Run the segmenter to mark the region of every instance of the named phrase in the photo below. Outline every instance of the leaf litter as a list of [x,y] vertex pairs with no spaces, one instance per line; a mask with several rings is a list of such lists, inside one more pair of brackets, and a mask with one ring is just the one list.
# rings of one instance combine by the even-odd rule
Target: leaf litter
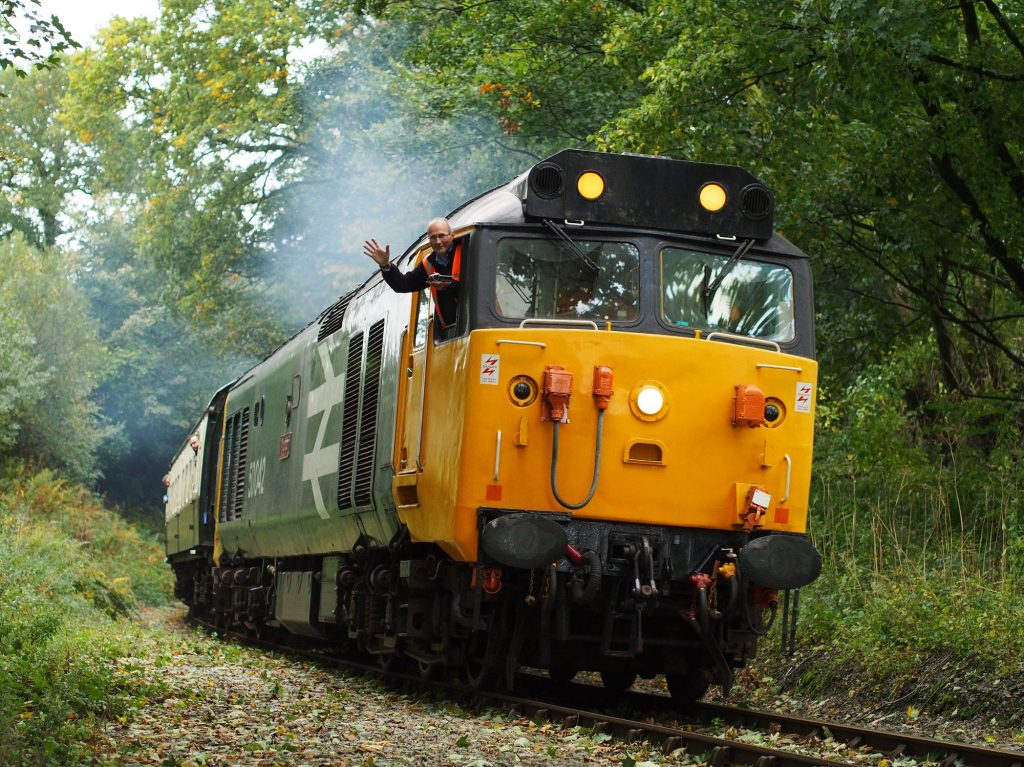
[[126,688],[142,689],[129,713],[104,725],[89,744],[96,767],[287,767],[503,767],[507,765],[574,767],[579,765],[676,764],[682,761],[650,751],[646,745],[615,743],[580,728],[564,729],[493,710],[470,714],[457,704],[390,689],[378,680],[324,668],[304,660],[222,642],[186,625],[180,608],[146,611],[135,655],[121,659],[117,672]]

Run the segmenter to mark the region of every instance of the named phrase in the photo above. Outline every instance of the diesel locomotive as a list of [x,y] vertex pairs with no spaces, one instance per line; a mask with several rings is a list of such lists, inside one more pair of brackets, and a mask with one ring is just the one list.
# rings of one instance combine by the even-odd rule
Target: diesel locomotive
[[[375,273],[254,367],[216,393],[173,460],[166,506],[167,556],[176,576],[176,594],[195,612],[229,631],[289,634],[376,656],[382,664],[413,663],[426,676],[454,669],[476,686],[512,686],[520,667],[537,667],[564,681],[580,670],[597,671],[606,687],[625,689],[639,676],[665,675],[671,695],[685,702],[702,696],[712,683],[727,688],[774,618],[781,593],[807,585],[818,576],[822,561],[806,535],[817,381],[811,273],[806,255],[773,230],[774,197],[763,183],[739,167],[566,149],[448,215],[460,254],[458,317],[443,329],[434,314],[432,293],[397,294]],[[406,271],[431,251],[425,234],[396,261]]]

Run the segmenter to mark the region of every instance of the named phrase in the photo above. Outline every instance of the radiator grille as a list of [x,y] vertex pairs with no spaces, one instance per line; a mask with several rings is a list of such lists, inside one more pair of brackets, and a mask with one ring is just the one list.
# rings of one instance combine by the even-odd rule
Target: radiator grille
[[353,294],[350,294],[341,298],[334,304],[321,316],[321,320],[317,338],[317,342],[337,331],[342,327],[344,316]]
[[343,510],[353,507],[352,484],[355,466],[358,431],[359,386],[362,355],[363,335],[360,333],[350,338],[346,363],[344,396],[342,404],[342,429],[340,445],[338,480],[338,508]]
[[245,494],[245,475],[249,421],[249,408],[247,407],[228,416],[225,427],[223,469],[221,478],[219,518],[219,522],[230,522],[241,518]]
[[355,506],[371,504],[374,462],[374,448],[376,433],[384,333],[384,320],[373,324],[369,331],[365,360],[357,460],[354,488]]

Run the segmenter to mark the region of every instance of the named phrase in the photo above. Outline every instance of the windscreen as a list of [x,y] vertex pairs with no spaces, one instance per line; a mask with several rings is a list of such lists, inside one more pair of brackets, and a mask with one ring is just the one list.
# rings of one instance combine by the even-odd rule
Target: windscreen
[[498,245],[496,280],[496,311],[501,316],[512,319],[587,319],[597,321],[629,322],[639,317],[639,251],[632,243],[576,240],[575,247],[563,240],[504,238]]
[[663,248],[661,260],[662,314],[664,320],[674,326],[712,331],[716,330],[784,343],[794,340],[793,279],[791,271],[780,265],[743,259],[729,266],[730,257],[677,248]]

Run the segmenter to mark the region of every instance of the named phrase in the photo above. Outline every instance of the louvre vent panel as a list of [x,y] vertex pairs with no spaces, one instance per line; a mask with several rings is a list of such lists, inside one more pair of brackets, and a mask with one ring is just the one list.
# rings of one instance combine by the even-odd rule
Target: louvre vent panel
[[751,185],[742,190],[741,197],[743,212],[748,216],[752,218],[762,218],[767,216],[773,212],[773,199],[771,194],[768,189],[760,185]]
[[344,317],[353,293],[343,297],[328,309],[321,318],[321,323],[318,331],[317,342],[336,332],[342,327]]
[[235,482],[235,490],[232,520],[242,519],[242,515],[246,484],[247,447],[250,417],[250,408],[244,408],[241,414],[240,426],[236,452],[237,452]]
[[551,164],[540,164],[531,178],[531,186],[538,195],[546,199],[553,199],[562,193],[564,186],[564,172],[560,166]]
[[384,321],[380,320],[370,328],[368,337],[363,385],[355,482],[353,493],[356,507],[371,504],[374,463],[374,447],[376,434],[384,334]]
[[338,481],[338,508],[343,510],[353,507],[352,488],[355,466],[358,431],[359,383],[362,358],[363,335],[360,333],[349,340],[346,364],[344,396],[342,403],[342,429],[340,445]]
[[220,489],[220,507],[218,512],[219,522],[228,522],[227,510],[232,504],[231,497],[233,489],[232,480],[233,476],[234,450],[239,424],[239,413],[228,417],[225,427],[223,453],[223,462]]

